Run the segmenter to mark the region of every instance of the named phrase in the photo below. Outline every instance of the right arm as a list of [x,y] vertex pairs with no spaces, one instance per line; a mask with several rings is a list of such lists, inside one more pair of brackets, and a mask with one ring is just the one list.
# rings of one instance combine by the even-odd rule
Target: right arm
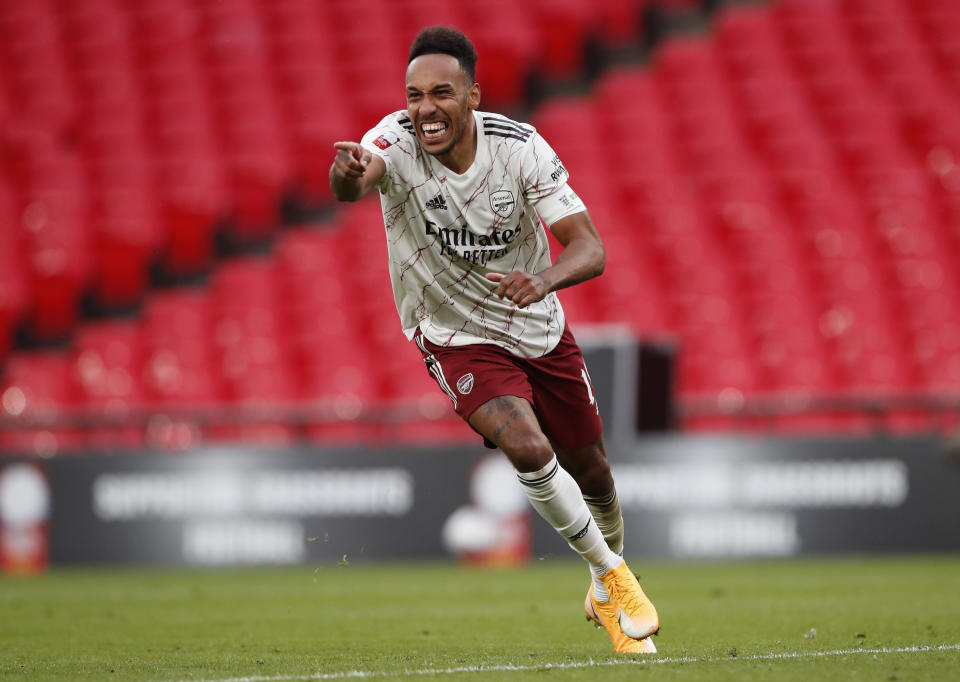
[[330,186],[338,201],[357,201],[365,196],[380,183],[386,171],[386,165],[382,158],[372,153],[356,142],[337,142],[333,145],[337,151],[330,172]]

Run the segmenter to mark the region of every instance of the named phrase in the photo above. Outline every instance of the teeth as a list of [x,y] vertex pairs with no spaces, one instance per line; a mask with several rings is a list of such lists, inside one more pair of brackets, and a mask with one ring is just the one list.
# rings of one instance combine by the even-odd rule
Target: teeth
[[441,136],[446,129],[446,123],[442,122],[428,122],[421,125],[421,128],[425,136],[429,138],[437,137]]

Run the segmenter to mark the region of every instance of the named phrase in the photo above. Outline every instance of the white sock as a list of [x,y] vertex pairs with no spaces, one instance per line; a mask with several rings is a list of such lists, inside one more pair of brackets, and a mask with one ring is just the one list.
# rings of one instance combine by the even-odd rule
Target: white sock
[[620,505],[615,489],[610,494],[601,497],[583,496],[586,504],[611,550],[618,554],[623,555],[624,531],[624,524]]
[[567,540],[568,544],[590,564],[592,572],[597,572],[601,575],[620,564],[622,559],[608,547],[587,506],[577,483],[569,473],[562,469],[554,456],[547,465],[538,471],[517,474],[534,509]]
[[[612,551],[621,556],[623,555],[624,524],[618,498],[615,490],[608,495],[599,497],[584,496],[584,500],[604,538],[608,546]],[[602,575],[591,569],[591,577],[593,581],[594,596],[598,602],[604,602],[610,599],[602,580]]]

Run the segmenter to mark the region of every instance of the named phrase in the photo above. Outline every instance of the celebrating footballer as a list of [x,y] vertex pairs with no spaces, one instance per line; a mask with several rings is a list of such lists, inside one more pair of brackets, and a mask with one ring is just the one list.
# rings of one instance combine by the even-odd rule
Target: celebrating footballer
[[[568,326],[556,291],[602,274],[605,248],[585,206],[568,183],[568,174],[558,156],[532,126],[480,109],[481,90],[474,77],[477,55],[467,36],[439,25],[422,30],[411,47],[406,74],[406,108],[388,115],[359,142],[337,142],[330,174],[331,187],[339,201],[356,201],[376,189],[380,194],[395,301],[406,337],[418,345],[427,370],[459,414],[487,443],[500,449],[511,462],[533,507],[588,562],[591,578],[585,603],[586,616],[609,633],[615,652],[655,653],[650,637],[659,630],[659,616],[623,559],[623,520],[603,442],[601,419],[582,354]],[[564,247],[553,263],[542,221]]]

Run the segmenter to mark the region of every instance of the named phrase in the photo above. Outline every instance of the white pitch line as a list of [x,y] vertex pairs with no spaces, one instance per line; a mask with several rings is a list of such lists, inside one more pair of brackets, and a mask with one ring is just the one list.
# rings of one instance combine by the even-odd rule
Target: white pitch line
[[925,653],[943,651],[960,651],[960,643],[935,646],[916,646],[893,648],[860,648],[823,651],[771,653],[739,656],[705,657],[653,657],[638,659],[629,658],[616,660],[557,663],[542,663],[534,665],[502,665],[412,669],[397,671],[350,671],[301,675],[253,676],[216,679],[182,680],[178,682],[286,682],[298,680],[339,680],[384,677],[410,677],[485,672],[529,672],[556,669],[560,670],[596,667],[662,665],[678,663],[704,663],[750,661],[767,661],[870,654],[875,655],[911,653]]

